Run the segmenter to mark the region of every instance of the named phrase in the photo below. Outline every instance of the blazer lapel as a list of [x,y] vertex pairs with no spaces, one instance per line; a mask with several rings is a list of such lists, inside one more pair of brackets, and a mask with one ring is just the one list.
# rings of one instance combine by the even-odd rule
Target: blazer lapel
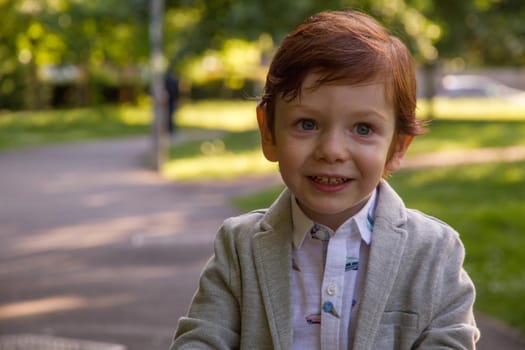
[[364,277],[362,295],[359,310],[355,320],[357,324],[353,344],[353,349],[371,349],[389,297],[402,261],[402,257],[407,238],[407,234],[404,225],[406,218],[404,206],[398,196],[386,183],[382,183],[380,187],[372,240],[366,273]]
[[254,256],[258,279],[261,287],[262,296],[275,349],[290,349],[292,344],[292,317],[291,294],[291,239],[292,225],[289,194],[286,190],[268,211],[262,224],[263,231],[254,236]]

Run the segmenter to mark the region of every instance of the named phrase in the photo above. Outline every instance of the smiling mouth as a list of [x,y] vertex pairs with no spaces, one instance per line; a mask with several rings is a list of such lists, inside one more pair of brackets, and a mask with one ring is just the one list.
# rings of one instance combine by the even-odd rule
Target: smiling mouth
[[341,185],[352,180],[349,178],[341,177],[321,176],[311,176],[310,179],[314,182],[323,185],[331,185],[335,186],[336,185]]

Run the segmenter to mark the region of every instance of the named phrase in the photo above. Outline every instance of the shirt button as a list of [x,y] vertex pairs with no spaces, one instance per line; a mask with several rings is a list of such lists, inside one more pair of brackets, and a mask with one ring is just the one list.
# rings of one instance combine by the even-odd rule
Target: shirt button
[[332,296],[336,294],[337,288],[335,284],[329,284],[326,289],[326,293],[330,296]]

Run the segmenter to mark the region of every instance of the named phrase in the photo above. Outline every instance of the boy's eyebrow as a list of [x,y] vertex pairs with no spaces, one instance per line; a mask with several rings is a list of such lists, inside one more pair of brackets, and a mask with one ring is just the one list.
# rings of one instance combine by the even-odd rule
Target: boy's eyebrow
[[361,114],[364,116],[375,116],[385,120],[389,119],[388,118],[388,116],[381,112],[375,109],[371,109],[367,110],[357,111],[356,114]]

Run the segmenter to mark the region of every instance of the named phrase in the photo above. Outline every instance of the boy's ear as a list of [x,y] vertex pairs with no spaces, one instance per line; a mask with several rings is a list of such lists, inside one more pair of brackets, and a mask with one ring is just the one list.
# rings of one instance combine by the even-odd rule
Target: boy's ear
[[257,119],[261,140],[262,150],[264,155],[266,159],[272,162],[277,162],[277,152],[274,137],[272,131],[268,128],[267,117],[265,108],[261,106],[257,106],[256,111],[257,115]]
[[386,164],[385,169],[388,173],[392,173],[396,171],[401,167],[401,163],[414,137],[413,135],[399,134],[396,138],[394,146],[392,145],[393,149],[392,153]]

